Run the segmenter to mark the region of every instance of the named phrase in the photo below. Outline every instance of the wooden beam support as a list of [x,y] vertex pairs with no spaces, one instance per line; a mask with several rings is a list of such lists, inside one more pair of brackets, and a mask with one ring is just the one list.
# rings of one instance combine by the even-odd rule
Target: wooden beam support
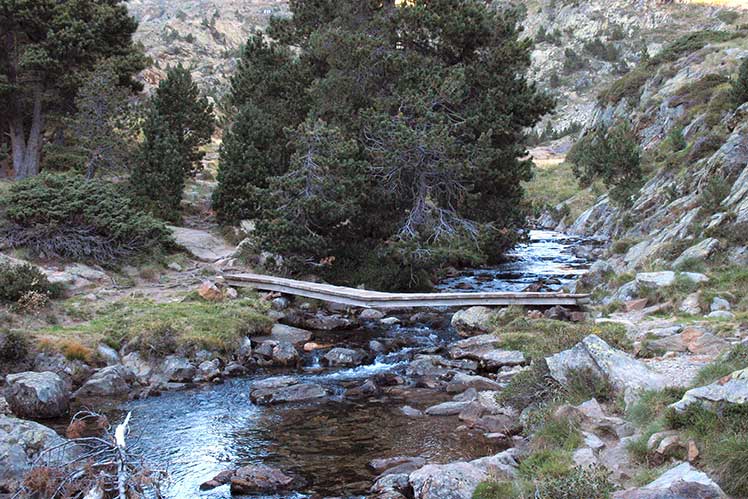
[[236,287],[243,287],[298,296],[357,307],[386,309],[391,308],[454,307],[481,306],[508,306],[512,305],[529,306],[579,306],[589,303],[589,294],[573,294],[557,292],[539,293],[487,292],[403,293],[388,293],[315,283],[257,274],[243,273],[223,275],[228,285]]

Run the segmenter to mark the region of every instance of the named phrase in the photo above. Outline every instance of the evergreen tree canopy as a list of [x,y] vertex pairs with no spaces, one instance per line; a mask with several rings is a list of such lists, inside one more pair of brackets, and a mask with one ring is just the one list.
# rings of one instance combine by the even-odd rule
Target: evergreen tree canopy
[[35,175],[39,170],[41,148],[46,116],[51,112],[66,114],[72,112],[78,88],[85,73],[102,60],[109,60],[117,75],[119,84],[139,88],[130,77],[146,66],[146,59],[141,49],[133,44],[132,36],[138,26],[122,0],[82,0],[70,1],[48,0],[0,0],[0,38],[3,48],[0,52],[0,98],[4,116],[0,122],[6,122],[11,139],[12,161],[17,179]]
[[731,92],[732,99],[736,106],[739,106],[748,101],[748,59],[745,59],[741,64],[737,77],[733,82]]
[[214,128],[213,107],[206,97],[202,96],[189,71],[180,65],[167,69],[167,76],[158,86],[151,100],[151,104],[155,113],[159,115],[173,133],[179,144],[179,153],[182,158],[186,175],[192,175],[201,168],[201,161],[205,154],[199,149],[210,141]]
[[[495,10],[479,0],[412,0],[407,2],[343,0],[291,0],[292,18],[273,20],[268,34],[277,42],[266,42],[256,36],[250,39],[232,86],[234,104],[240,109],[222,153],[216,207],[223,221],[234,222],[245,216],[287,225],[289,230],[269,238],[272,223],[258,223],[258,231],[267,248],[304,262],[336,260],[341,267],[352,267],[347,259],[372,261],[371,254],[409,269],[409,276],[449,261],[482,261],[498,257],[519,238],[525,217],[519,207],[523,193],[520,182],[531,178],[531,163],[526,158],[526,130],[552,109],[552,101],[525,77],[530,63],[531,40],[521,39],[516,10]],[[268,142],[256,123],[273,123],[274,142]],[[252,210],[230,211],[244,199],[254,199]],[[315,177],[315,188],[309,189],[308,176]],[[296,237],[301,227],[310,237]],[[222,193],[232,190],[231,203]],[[353,249],[363,249],[368,255],[357,255]],[[321,213],[309,209],[327,206]],[[271,159],[253,158],[266,153]],[[253,105],[252,113],[240,107]],[[311,149],[310,143],[326,145]]]

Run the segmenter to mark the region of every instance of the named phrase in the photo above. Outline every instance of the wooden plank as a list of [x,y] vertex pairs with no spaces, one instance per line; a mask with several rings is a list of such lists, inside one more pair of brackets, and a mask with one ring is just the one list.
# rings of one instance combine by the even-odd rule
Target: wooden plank
[[553,306],[558,305],[579,306],[589,302],[589,295],[553,292],[547,293],[535,292],[531,293],[497,292],[477,292],[473,293],[461,292],[429,293],[389,293],[301,281],[265,275],[244,273],[245,274],[228,274],[223,277],[230,286],[244,287],[293,295],[352,306],[367,308],[408,308],[431,307],[460,307],[481,305],[486,306],[507,306],[512,305],[535,306]]

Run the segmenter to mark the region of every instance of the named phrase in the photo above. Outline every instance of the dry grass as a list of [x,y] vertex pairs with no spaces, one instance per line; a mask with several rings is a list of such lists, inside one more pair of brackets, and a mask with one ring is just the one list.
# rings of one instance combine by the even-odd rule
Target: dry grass
[[680,4],[681,3],[704,5],[715,6],[727,8],[734,8],[739,9],[748,10],[748,2],[745,0],[681,0]]

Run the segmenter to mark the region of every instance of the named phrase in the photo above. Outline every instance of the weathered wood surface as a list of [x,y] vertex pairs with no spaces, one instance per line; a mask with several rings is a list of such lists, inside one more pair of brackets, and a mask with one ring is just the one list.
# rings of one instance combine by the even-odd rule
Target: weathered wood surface
[[433,293],[389,293],[329,285],[249,273],[229,274],[223,276],[228,284],[235,287],[245,287],[316,299],[329,302],[367,308],[411,308],[434,307],[499,306],[519,305],[526,306],[580,306],[589,302],[589,295],[554,292],[455,292]]

